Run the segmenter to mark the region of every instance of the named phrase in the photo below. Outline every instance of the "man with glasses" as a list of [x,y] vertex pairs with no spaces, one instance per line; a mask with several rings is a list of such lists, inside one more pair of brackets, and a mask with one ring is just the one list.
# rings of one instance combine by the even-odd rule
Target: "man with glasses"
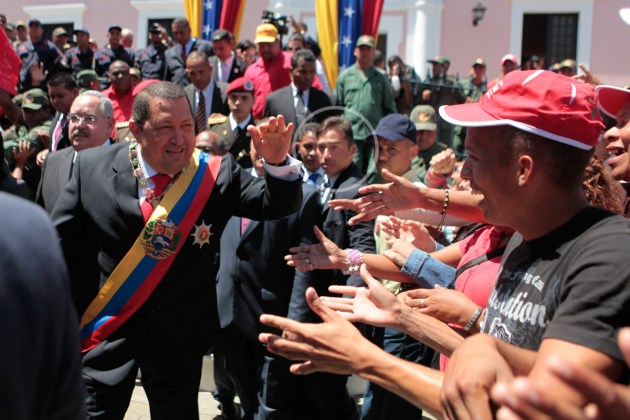
[[90,148],[112,143],[110,136],[114,126],[113,107],[111,101],[100,92],[92,91],[86,91],[77,97],[72,104],[68,117],[68,132],[72,146],[53,153],[50,153],[44,163],[41,179],[37,194],[37,201],[50,214],[61,192],[71,177],[74,163],[78,152]]

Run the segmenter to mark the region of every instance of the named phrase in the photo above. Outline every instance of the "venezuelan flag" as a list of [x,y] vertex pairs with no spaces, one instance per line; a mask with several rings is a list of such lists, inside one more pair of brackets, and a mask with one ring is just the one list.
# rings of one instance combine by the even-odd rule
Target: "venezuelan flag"
[[328,79],[331,86],[335,84],[339,73],[355,63],[354,51],[358,37],[365,34],[377,37],[378,25],[382,11],[384,0],[316,0],[316,12],[318,39],[320,45]]
[[218,29],[224,29],[232,32],[237,40],[242,20],[242,16],[245,9],[246,0],[203,0],[201,19],[201,35],[203,39],[210,40],[212,32]]

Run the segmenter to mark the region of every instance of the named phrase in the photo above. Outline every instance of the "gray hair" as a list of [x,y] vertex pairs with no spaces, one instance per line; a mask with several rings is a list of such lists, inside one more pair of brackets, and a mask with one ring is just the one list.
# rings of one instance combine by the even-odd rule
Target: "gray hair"
[[100,100],[100,104],[99,108],[104,117],[109,119],[114,117],[113,107],[112,103],[109,98],[100,92],[93,90],[86,90],[77,97],[95,97]]

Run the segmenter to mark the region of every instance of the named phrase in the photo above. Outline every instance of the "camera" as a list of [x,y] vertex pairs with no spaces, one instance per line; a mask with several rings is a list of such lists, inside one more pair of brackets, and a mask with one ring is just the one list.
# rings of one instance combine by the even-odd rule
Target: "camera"
[[276,18],[272,12],[268,10],[263,10],[261,18],[263,23],[269,23],[274,25],[278,31],[281,39],[283,34],[284,35],[288,34],[287,20],[287,16],[279,16]]

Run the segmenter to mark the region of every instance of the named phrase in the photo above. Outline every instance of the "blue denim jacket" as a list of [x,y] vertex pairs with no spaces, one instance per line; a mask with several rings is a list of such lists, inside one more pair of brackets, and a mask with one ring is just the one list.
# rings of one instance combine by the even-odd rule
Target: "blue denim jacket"
[[430,254],[416,248],[411,253],[400,271],[414,280],[414,282],[424,288],[433,288],[437,285],[447,288],[454,288],[456,269],[445,264],[431,257]]

